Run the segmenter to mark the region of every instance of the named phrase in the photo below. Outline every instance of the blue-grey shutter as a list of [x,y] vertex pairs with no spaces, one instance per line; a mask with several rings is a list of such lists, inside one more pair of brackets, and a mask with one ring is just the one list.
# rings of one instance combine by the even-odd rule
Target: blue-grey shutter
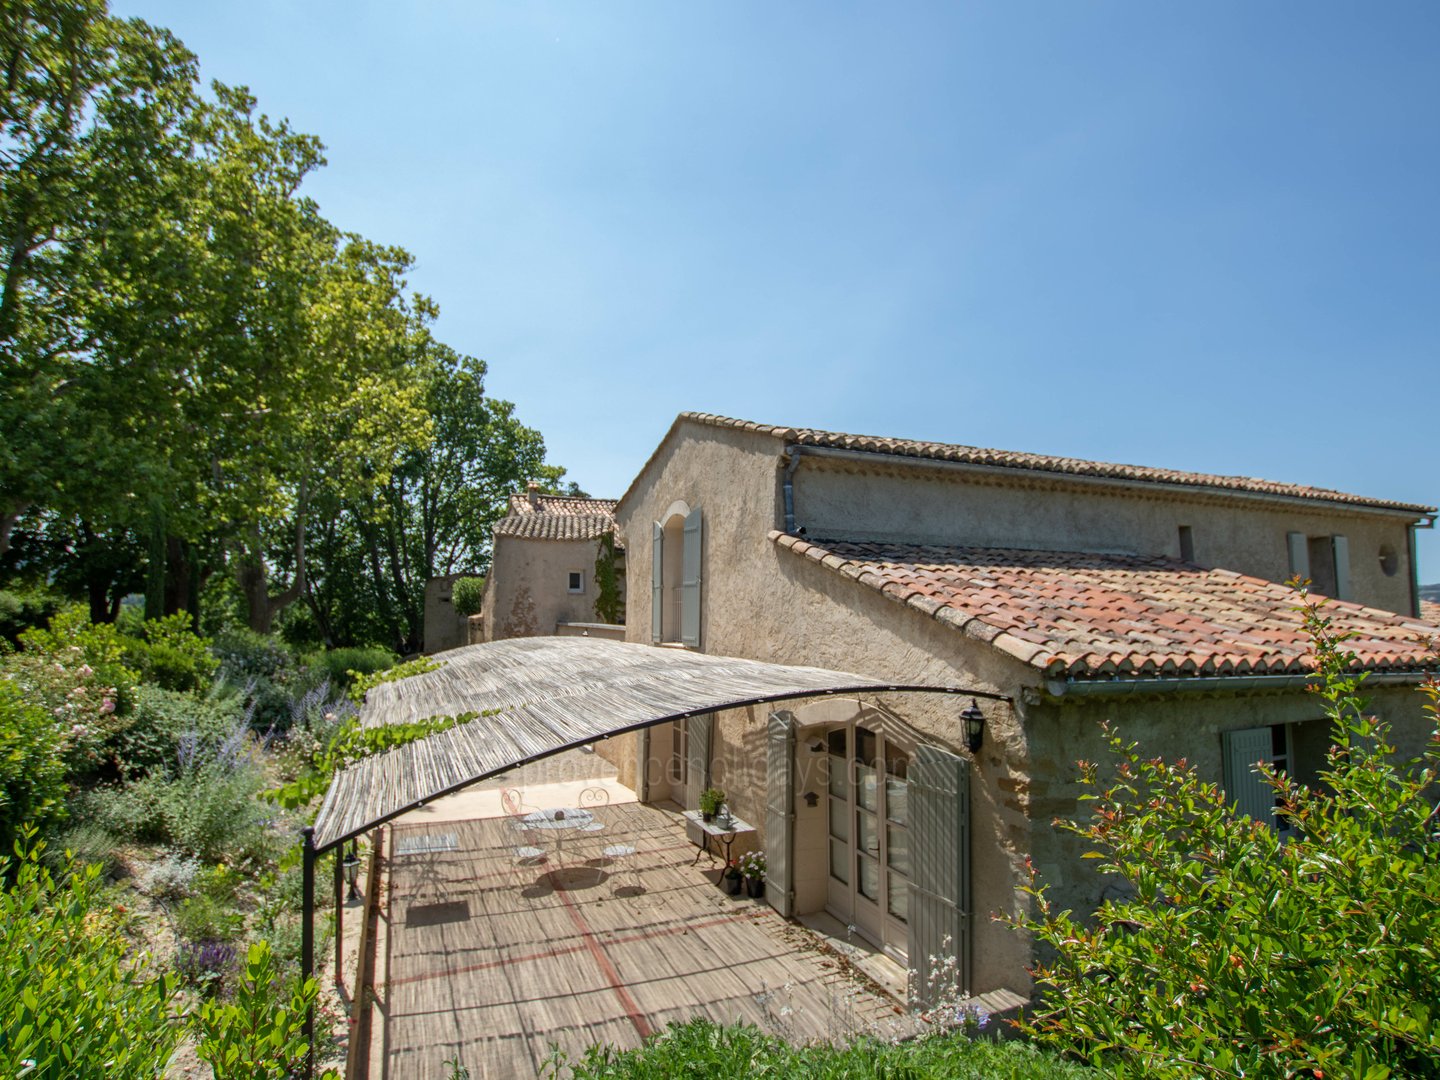
[[1287,537],[1288,556],[1290,576],[1308,580],[1311,576],[1309,560],[1308,541],[1306,534],[1298,532],[1288,532]]
[[[685,798],[685,809],[698,809],[700,793],[710,786],[710,769],[713,714],[705,714],[683,720],[686,730],[687,772]],[[687,835],[691,841],[698,844],[702,838],[701,830],[687,823]]]
[[1331,537],[1334,568],[1335,588],[1335,599],[1346,600],[1352,599],[1350,569],[1350,559],[1347,536],[1336,534]]
[[[970,876],[969,760],[935,747],[922,745],[917,747],[909,773],[908,794],[913,877],[909,890],[908,959],[912,972],[911,998],[926,1007],[953,990],[971,992],[971,899]],[[955,957],[953,972],[959,987],[935,985],[936,969],[949,957]]]
[[1274,793],[1254,767],[1261,761],[1270,762],[1272,755],[1272,734],[1269,726],[1223,732],[1222,738],[1225,792],[1235,803],[1240,811],[1268,825],[1274,825]]
[[766,898],[781,916],[791,917],[794,913],[793,849],[795,769],[795,717],[790,711],[777,711],[769,715],[767,730],[766,812],[764,845],[767,865],[766,878]]
[[662,558],[664,542],[664,531],[661,524],[654,522],[652,532],[652,588],[651,635],[652,643],[659,643],[662,639],[663,585],[663,567]]
[[700,643],[701,606],[702,517],[700,508],[695,508],[685,519],[683,535],[681,590],[681,628],[680,641],[689,647],[698,648]]

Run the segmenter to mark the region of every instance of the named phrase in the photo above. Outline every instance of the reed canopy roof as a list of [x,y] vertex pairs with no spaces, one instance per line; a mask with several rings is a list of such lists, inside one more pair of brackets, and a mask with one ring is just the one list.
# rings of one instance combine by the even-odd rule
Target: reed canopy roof
[[363,725],[385,725],[474,712],[480,717],[358,762],[335,775],[315,823],[314,845],[321,852],[417,806],[523,764],[620,733],[712,711],[830,693],[905,691],[959,693],[961,687],[903,686],[852,673],[708,655],[679,649],[578,637],[534,637],[471,645],[434,655],[440,668],[371,688],[360,717]]

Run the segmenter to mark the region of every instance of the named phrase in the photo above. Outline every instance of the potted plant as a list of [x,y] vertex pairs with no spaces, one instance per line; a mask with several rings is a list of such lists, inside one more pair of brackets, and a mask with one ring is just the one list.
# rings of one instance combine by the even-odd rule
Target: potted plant
[[743,880],[748,897],[759,898],[763,896],[766,872],[766,859],[763,851],[752,851],[741,856],[738,861],[738,869]]
[[720,789],[712,787],[702,791],[699,797],[699,805],[702,821],[707,822],[712,821],[725,799],[725,793]]
[[729,895],[739,895],[742,885],[742,878],[740,869],[736,862],[732,860],[728,865],[725,873],[722,878],[722,886]]

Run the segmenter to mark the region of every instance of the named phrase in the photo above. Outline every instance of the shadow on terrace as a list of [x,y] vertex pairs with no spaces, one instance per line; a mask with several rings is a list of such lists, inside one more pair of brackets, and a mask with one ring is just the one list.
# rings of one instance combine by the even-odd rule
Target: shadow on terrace
[[[913,1033],[916,1022],[804,929],[784,921],[762,901],[727,895],[715,885],[718,866],[696,858],[676,808],[643,806],[610,778],[535,783],[534,767],[400,819],[388,830],[384,851],[388,880],[381,904],[368,1075],[403,1080],[450,1076],[446,1061],[457,1058],[476,1078],[536,1076],[555,1047],[576,1058],[592,1043],[630,1048],[671,1022],[702,1016],[724,1023],[748,1022],[797,1042],[847,1040],[863,1032],[887,1038]],[[519,786],[527,811],[563,809],[583,824],[579,795],[586,786],[603,786],[607,801],[584,812],[601,828],[558,829],[552,842],[538,832],[520,836],[500,803],[500,788]],[[604,771],[603,761],[567,753],[570,764]],[[544,858],[518,854],[538,837]]]

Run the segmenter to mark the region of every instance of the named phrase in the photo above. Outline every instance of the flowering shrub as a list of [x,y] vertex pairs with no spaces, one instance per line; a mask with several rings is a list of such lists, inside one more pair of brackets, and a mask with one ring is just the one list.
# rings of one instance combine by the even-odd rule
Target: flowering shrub
[[764,852],[756,850],[742,854],[736,862],[740,875],[744,878],[752,880],[764,880],[766,873],[766,861]]
[[0,853],[9,852],[23,825],[30,823],[37,825],[47,824],[61,816],[66,787],[64,766],[59,754],[61,742],[58,722],[40,706],[29,701],[21,688],[7,678],[0,678]]
[[220,941],[202,941],[196,942],[182,941],[177,951],[176,962],[176,971],[185,983],[198,989],[209,997],[219,993],[227,976],[234,967],[237,953],[233,945]]
[[0,681],[13,686],[25,699],[45,712],[54,730],[53,748],[63,759],[67,771],[83,779],[100,774],[112,765],[110,745],[117,732],[124,728],[133,696],[133,686],[121,681],[133,674],[116,664],[92,667],[79,647],[69,646],[52,655],[26,651],[6,658]]
[[[1057,824],[1088,842],[1102,872],[1119,875],[1134,886],[1133,898],[1105,902],[1093,923],[1054,908],[1043,885],[1031,878],[1036,915],[1016,921],[1054,954],[1034,972],[1048,1003],[1021,1025],[1033,1036],[1079,1054],[1121,1077],[1384,1077],[1440,1075],[1440,917],[1440,812],[1430,801],[1440,774],[1440,738],[1418,760],[1401,761],[1387,741],[1388,726],[1367,714],[1350,656],[1318,604],[1303,607],[1320,674],[1316,691],[1332,724],[1332,743],[1317,791],[1293,784],[1265,764],[1257,767],[1280,799],[1277,812],[1290,820],[1295,838],[1284,843],[1276,830],[1239,812],[1216,784],[1201,779],[1190,764],[1142,758],[1133,745],[1110,739],[1115,778],[1102,781],[1098,766],[1082,762],[1082,780],[1094,809],[1089,822]],[[1424,686],[1433,720],[1440,685]]]

